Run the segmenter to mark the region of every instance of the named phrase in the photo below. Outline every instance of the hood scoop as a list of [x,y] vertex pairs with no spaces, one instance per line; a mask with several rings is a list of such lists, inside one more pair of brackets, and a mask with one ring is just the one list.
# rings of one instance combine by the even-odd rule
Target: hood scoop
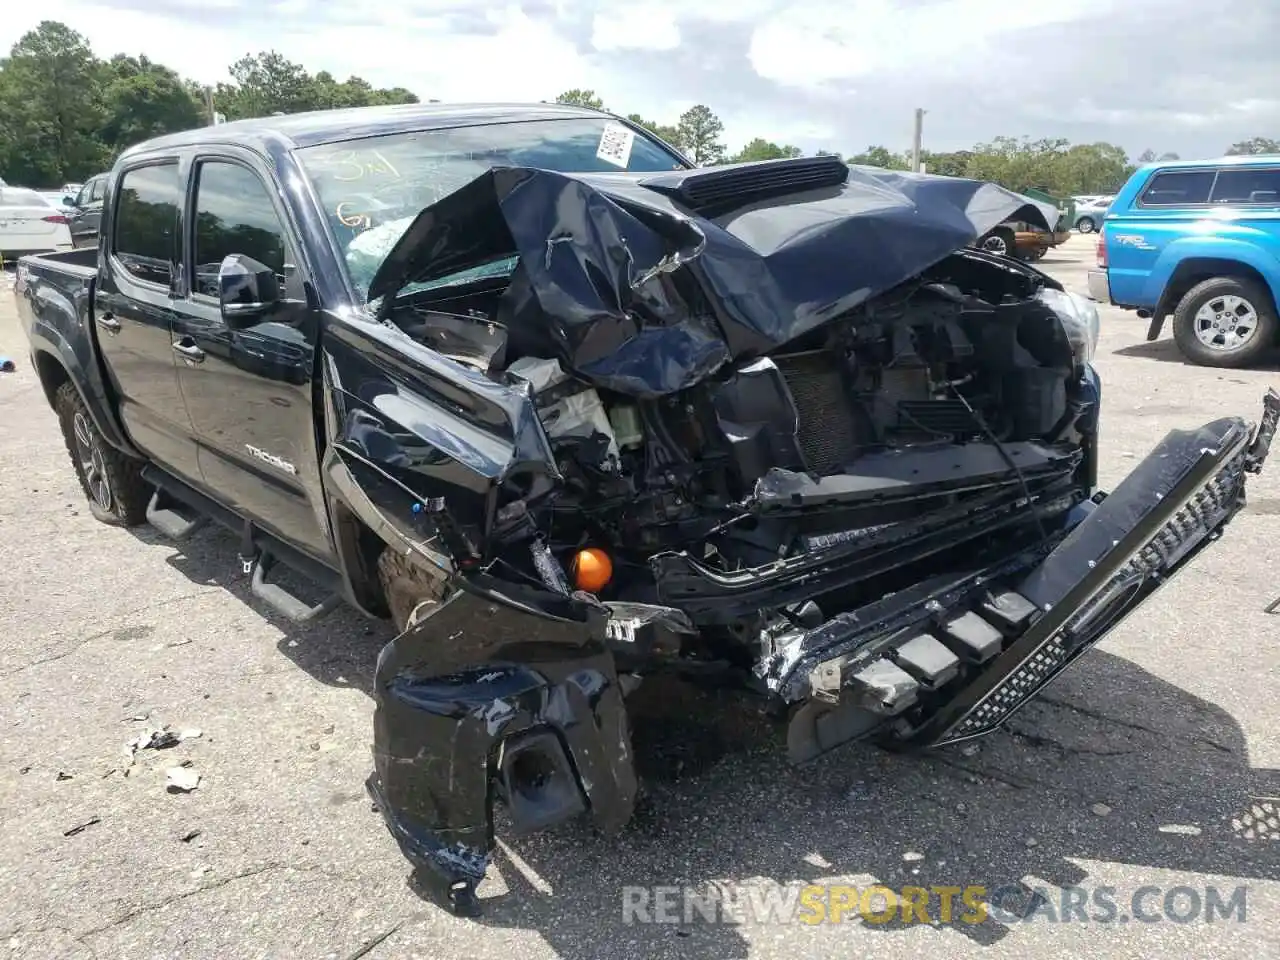
[[691,171],[683,171],[647,177],[639,181],[642,186],[667,196],[688,208],[704,215],[721,214],[759,200],[816,189],[837,187],[848,182],[849,167],[839,158],[832,155],[741,163]]

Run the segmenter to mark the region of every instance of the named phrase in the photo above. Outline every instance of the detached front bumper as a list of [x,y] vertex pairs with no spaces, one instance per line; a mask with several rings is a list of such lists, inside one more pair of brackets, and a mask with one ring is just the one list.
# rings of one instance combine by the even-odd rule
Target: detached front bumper
[[[1077,506],[1069,529],[991,567],[944,574],[780,640],[776,653],[760,662],[757,679],[780,699],[796,706],[788,736],[791,759],[802,762],[852,738],[873,735],[900,748],[923,747],[975,737],[995,729],[1218,536],[1244,503],[1246,475],[1261,469],[1280,419],[1280,395],[1269,390],[1257,429],[1238,418],[1219,419],[1196,430],[1171,432],[1111,495]],[[455,909],[470,912],[493,845],[492,803],[503,800],[516,831],[540,829],[588,811],[606,831],[629,821],[637,793],[627,720],[613,652],[636,647],[647,623],[639,607],[626,617],[581,594],[570,598],[476,577],[389,644],[380,654],[375,681],[375,767],[369,789],[407,859],[446,888]],[[664,626],[677,633],[694,629],[681,614]]]
[[1257,430],[1237,418],[1221,419],[1193,431],[1172,431],[1111,494],[1081,507],[1069,532],[1047,551],[1031,551],[980,571],[938,579],[837,618],[806,634],[795,647],[803,654],[786,659],[771,679],[785,698],[801,702],[788,735],[792,760],[805,761],[847,740],[873,734],[892,747],[925,747],[968,739],[993,731],[1179,571],[1195,554],[1215,540],[1245,502],[1245,476],[1262,468],[1280,417],[1280,395],[1269,390]]

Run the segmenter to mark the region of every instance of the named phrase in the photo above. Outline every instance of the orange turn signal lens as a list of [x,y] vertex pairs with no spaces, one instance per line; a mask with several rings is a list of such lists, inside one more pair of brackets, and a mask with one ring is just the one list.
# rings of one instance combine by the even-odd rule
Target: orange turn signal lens
[[573,572],[576,589],[596,594],[609,583],[613,572],[611,559],[603,550],[596,548],[587,548],[578,551],[574,558]]

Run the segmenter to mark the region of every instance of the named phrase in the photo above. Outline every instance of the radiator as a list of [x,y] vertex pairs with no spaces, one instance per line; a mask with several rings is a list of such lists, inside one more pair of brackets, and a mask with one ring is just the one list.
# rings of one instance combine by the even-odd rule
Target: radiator
[[858,414],[849,396],[836,355],[823,351],[812,351],[773,358],[786,381],[796,407],[798,418],[798,442],[808,470],[821,477],[838,473],[858,456],[859,448]]

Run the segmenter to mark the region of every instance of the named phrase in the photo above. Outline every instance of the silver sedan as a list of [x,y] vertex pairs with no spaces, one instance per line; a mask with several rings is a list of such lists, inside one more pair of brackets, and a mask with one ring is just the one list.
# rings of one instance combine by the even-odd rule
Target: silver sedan
[[1114,198],[1110,196],[1102,196],[1076,206],[1074,227],[1081,233],[1092,233],[1100,226],[1111,203]]

